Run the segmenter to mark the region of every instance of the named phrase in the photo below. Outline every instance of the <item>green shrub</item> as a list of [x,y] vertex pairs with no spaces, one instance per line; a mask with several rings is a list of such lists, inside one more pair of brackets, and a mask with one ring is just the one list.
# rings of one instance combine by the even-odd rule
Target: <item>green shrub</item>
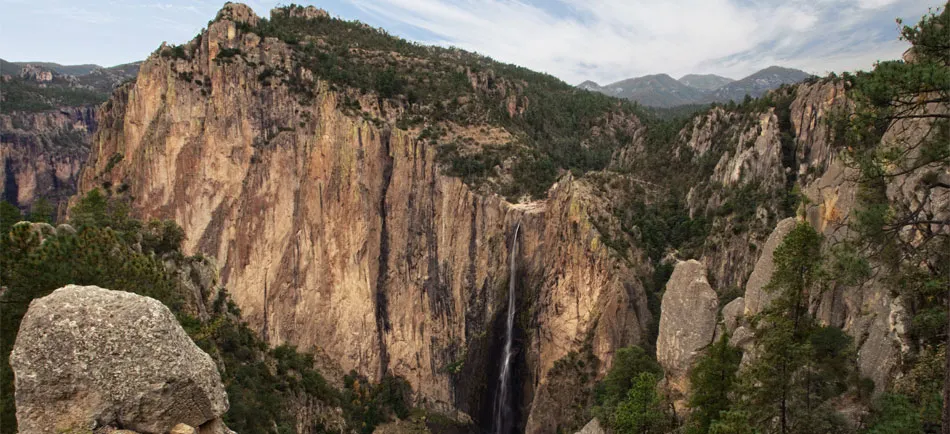
[[161,53],[162,58],[181,59],[187,59],[188,57],[184,45],[169,45]]
[[213,61],[218,62],[223,62],[227,63],[232,61],[235,56],[240,56],[244,53],[238,48],[221,48]]
[[[641,348],[636,346],[622,348],[615,353],[612,367],[594,390],[596,405],[593,412],[609,427],[616,429],[624,429],[631,426],[648,427],[656,426],[659,430],[660,425],[655,425],[655,421],[667,419],[663,411],[658,411],[659,418],[643,418],[644,414],[658,409],[658,398],[655,394],[655,386],[663,371],[657,362]],[[647,392],[647,382],[654,395]],[[649,430],[643,432],[655,432]]]

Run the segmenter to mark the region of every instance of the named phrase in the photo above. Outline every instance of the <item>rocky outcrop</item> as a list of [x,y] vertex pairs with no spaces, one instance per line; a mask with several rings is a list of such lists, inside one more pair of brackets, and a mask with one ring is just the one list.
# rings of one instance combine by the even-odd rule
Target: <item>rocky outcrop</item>
[[825,173],[837,156],[837,151],[833,146],[831,118],[836,115],[842,115],[850,110],[852,105],[846,96],[843,82],[837,81],[825,80],[816,83],[799,85],[796,89],[796,97],[789,107],[791,125],[797,146],[796,153],[798,164],[798,179],[804,185],[810,184],[813,180]]
[[777,220],[784,216],[781,202],[786,190],[780,122],[773,109],[757,112],[728,111],[718,107],[698,117],[680,133],[679,141],[692,155],[692,163],[702,170],[709,170],[709,177],[690,189],[685,201],[692,218],[705,217],[712,223],[700,257],[709,270],[709,278],[720,292],[733,292],[741,290],[761,252],[758,247],[763,243]]
[[44,198],[56,207],[76,193],[79,174],[88,157],[91,135],[96,127],[94,107],[77,107],[44,112],[0,114],[0,179],[4,180],[0,188],[0,198],[18,206],[25,211],[39,198]]
[[688,373],[693,363],[703,349],[712,343],[716,330],[718,303],[716,292],[711,288],[707,280],[705,267],[695,259],[677,263],[666,287],[661,304],[661,314],[656,349],[657,360],[664,369],[666,381],[678,413],[686,409],[685,402],[689,389]]
[[722,318],[724,329],[726,333],[732,334],[740,324],[740,322],[743,318],[745,306],[744,299],[743,297],[739,297],[725,305],[722,309]]
[[53,80],[53,72],[49,70],[33,64],[23,65],[18,75],[20,78],[41,83],[49,82]]
[[600,423],[599,419],[594,418],[578,432],[575,434],[604,434],[605,431]]
[[679,141],[692,152],[695,165],[715,157],[716,164],[708,180],[692,188],[686,200],[692,216],[709,217],[714,222],[701,257],[719,291],[742,289],[761,253],[761,247],[778,221],[794,212],[787,204],[791,179],[804,186],[812,185],[829,170],[836,170],[831,163],[837,158],[829,120],[833,115],[851,108],[842,82],[823,80],[796,85],[793,90],[776,91],[771,98],[788,107],[768,108],[760,112],[731,111],[717,107],[694,119],[680,134]]
[[[402,375],[412,384],[418,404],[463,418],[491,403],[487,390],[494,321],[505,308],[508,279],[518,279],[519,328],[523,333],[526,401],[542,386],[553,363],[591,339],[593,350],[606,370],[616,348],[641,341],[650,319],[638,273],[637,250],[618,252],[604,245],[589,218],[605,207],[585,182],[566,177],[542,201],[514,206],[497,196],[476,194],[459,179],[441,175],[432,146],[418,139],[419,131],[395,128],[402,107],[372,95],[351,94],[309,77],[313,98],[304,98],[290,85],[260,79],[264,70],[297,71],[287,44],[242,30],[255,18],[244,5],[228,5],[202,36],[186,45],[186,60],[156,53],[141,65],[139,77],[104,105],[92,155],[80,181],[83,192],[104,182],[129,186],[137,216],[176,219],[185,231],[185,253],[203,252],[217,257],[221,280],[250,324],[272,345],[289,343],[324,354],[345,372],[352,368],[376,381],[384,375]],[[511,236],[518,221],[522,223],[518,276],[507,273]],[[360,103],[364,117],[341,109],[344,99]],[[215,61],[222,49],[241,50],[230,62]],[[465,366],[455,373],[448,366]]]
[[223,426],[218,419],[228,410],[228,400],[216,367],[210,356],[199,349],[185,333],[170,310],[157,300],[129,293],[88,286],[69,285],[32,302],[21,324],[11,358],[16,380],[16,401],[18,430],[25,433],[58,433],[93,429],[108,426],[133,430],[142,433],[165,433],[180,422],[195,427]]
[[779,222],[775,229],[769,237],[762,249],[762,253],[757,262],[753,271],[748,280],[744,297],[744,308],[743,315],[748,318],[760,313],[778,295],[764,289],[771,279],[774,268],[773,254],[778,246],[783,242],[785,237],[793,230],[797,223],[796,218],[788,218]]
[[740,132],[734,148],[726,150],[720,158],[710,179],[712,183],[722,186],[732,186],[756,182],[771,186],[784,186],[785,179],[781,160],[782,156],[781,145],[779,138],[781,133],[775,112],[770,110],[755,117],[754,122],[750,128]]
[[748,327],[744,325],[741,325],[735,329],[729,340],[730,345],[741,349],[746,352],[743,355],[743,363],[745,363],[748,359],[747,355],[749,355],[751,351],[754,337],[752,330]]
[[[875,393],[882,393],[891,385],[911,345],[909,334],[910,327],[906,308],[886,283],[887,277],[875,273],[866,281],[855,284],[837,282],[823,292],[820,299],[813,302],[815,315],[822,323],[840,327],[854,337],[858,353],[858,366],[862,376],[872,379],[875,384]],[[827,168],[811,181],[803,191],[810,201],[805,209],[805,216],[809,223],[824,235],[828,246],[847,241],[855,234],[849,227],[859,203],[859,187],[854,180],[859,178],[856,169],[833,157],[826,164]],[[925,199],[922,192],[927,189],[919,189],[922,171],[915,174],[891,176],[886,192],[890,201],[919,208],[921,213],[934,222],[946,221],[950,213],[950,192],[942,190]],[[882,146],[904,146],[908,143],[917,143],[928,129],[927,120],[897,121],[884,137]],[[934,233],[950,231],[950,226],[937,223],[928,228]],[[950,177],[934,166],[933,176],[949,181]],[[917,242],[912,230],[904,233],[909,244]],[[848,107],[847,99],[837,105]],[[930,107],[926,110],[939,111],[940,107]],[[826,91],[833,95],[833,89]]]
[[174,255],[166,255],[163,259],[163,264],[167,273],[178,282],[180,289],[185,296],[186,302],[183,307],[184,311],[202,321],[209,321],[212,313],[211,308],[221,295],[219,286],[218,267],[214,259],[202,256],[184,257],[178,257]]
[[[752,221],[738,224],[734,212],[715,215],[730,198],[699,185],[691,191],[687,201],[693,214],[712,216],[713,224],[701,259],[709,268],[710,278],[720,291],[733,287],[743,288],[744,295],[742,315],[733,315],[734,305],[723,309],[724,328],[733,333],[731,343],[751,350],[752,333],[746,320],[764,307],[772,297],[761,289],[772,278],[771,254],[794,223],[791,219],[773,223],[783,213],[775,197],[787,194],[782,182],[792,174],[808,199],[803,218],[825,236],[825,247],[829,248],[851,236],[848,224],[857,202],[856,174],[844,162],[835,146],[830,119],[837,113],[847,113],[852,107],[842,81],[821,80],[796,86],[788,109],[788,125],[780,118],[756,126],[739,113],[717,108],[698,118],[681,133],[680,140],[701,158],[709,154],[720,156],[708,185],[725,186],[724,193],[738,184],[747,188],[746,197],[758,198],[752,204],[757,207]],[[823,324],[841,327],[855,339],[861,374],[874,380],[879,393],[889,384],[907,347],[904,309],[876,278],[857,286],[837,284],[826,290],[811,304],[814,315]],[[905,123],[892,128],[884,142],[899,143],[900,135],[920,133],[925,128]],[[913,182],[896,179],[887,193],[893,198],[903,194],[913,198]],[[757,137],[754,146],[741,146],[741,137]],[[782,139],[794,145],[794,155],[782,146]],[[757,148],[774,150],[770,152],[753,152]]]

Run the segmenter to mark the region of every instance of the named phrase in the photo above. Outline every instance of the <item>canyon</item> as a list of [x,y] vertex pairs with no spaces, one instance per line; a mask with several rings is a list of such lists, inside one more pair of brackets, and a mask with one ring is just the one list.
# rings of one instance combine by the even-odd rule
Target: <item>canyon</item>
[[[245,5],[228,3],[202,33],[181,47],[161,46],[141,64],[134,80],[120,85],[100,107],[1,115],[4,199],[26,210],[39,197],[50,199],[65,216],[68,201],[98,188],[130,199],[136,218],[175,220],[184,231],[183,253],[213,256],[220,282],[252,329],[271,347],[289,344],[317,355],[326,378],[339,378],[351,370],[377,382],[396,375],[411,384],[414,405],[486,429],[497,424],[496,395],[512,403],[507,413],[515,423],[503,432],[545,433],[579,429],[591,420],[572,402],[591,400],[593,384],[610,370],[616,351],[634,344],[653,350],[666,375],[661,385],[679,416],[688,413],[689,373],[694,360],[725,331],[736,346],[748,348],[749,319],[769,302],[763,289],[772,275],[773,252],[796,221],[808,222],[833,246],[847,239],[859,192],[854,173],[832,138],[831,116],[854,108],[844,84],[834,79],[810,80],[771,91],[769,103],[751,108],[714,106],[685,121],[665,146],[668,166],[693,178],[682,190],[658,184],[646,162],[657,157],[648,122],[613,107],[601,114],[584,149],[610,139],[615,145],[604,168],[584,172],[562,167],[543,195],[507,195],[500,188],[519,176],[516,157],[504,157],[478,183],[450,171],[439,144],[426,136],[433,125],[469,153],[487,152],[502,143],[531,152],[520,123],[533,122],[529,80],[449,63],[468,94],[432,103],[439,107],[485,107],[501,117],[407,123],[423,103],[379,91],[353,88],[314,73],[300,59],[302,47],[326,47],[330,42],[316,37],[296,45],[262,31],[266,23]],[[905,305],[878,280],[860,285],[840,284],[817,296],[808,306],[822,324],[841,328],[854,339],[859,371],[880,391],[890,389],[910,346]],[[707,232],[698,244],[652,254],[644,227],[630,227],[624,216],[633,202],[649,205],[677,193],[689,219],[708,222]],[[370,64],[433,65],[434,60],[364,47],[359,52]],[[271,12],[301,25],[321,26],[333,20],[319,8],[291,6]],[[933,213],[945,216],[950,198],[944,194],[933,201]],[[911,122],[885,140],[917,134],[921,127]],[[789,205],[795,184],[806,201]],[[916,193],[895,186],[890,194],[909,197]],[[669,281],[655,281],[665,267]],[[578,358],[595,362],[567,366]]]

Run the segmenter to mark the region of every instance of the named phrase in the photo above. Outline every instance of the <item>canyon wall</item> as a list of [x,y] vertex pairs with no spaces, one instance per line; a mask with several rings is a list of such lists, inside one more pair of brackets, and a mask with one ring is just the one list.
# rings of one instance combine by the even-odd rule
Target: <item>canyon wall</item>
[[[571,387],[586,389],[609,368],[614,350],[632,344],[651,346],[649,329],[653,321],[643,283],[652,276],[654,266],[638,246],[635,235],[642,229],[624,227],[616,220],[621,201],[611,196],[637,194],[605,188],[602,179],[641,182],[625,165],[647,152],[638,119],[616,120],[634,130],[632,145],[616,153],[610,170],[575,179],[565,171],[542,200],[512,204],[485,187],[475,190],[458,178],[444,175],[436,146],[421,127],[398,122],[412,110],[410,102],[325,82],[298,64],[293,47],[277,39],[252,32],[260,19],[246,6],[229,3],[203,34],[181,47],[161,47],[142,64],[137,80],[121,86],[99,112],[92,152],[79,180],[79,193],[106,185],[132,196],[135,215],[179,221],[185,233],[184,251],[215,256],[222,281],[248,322],[270,345],[292,344],[337,364],[326,372],[356,371],[378,382],[388,374],[406,377],[414,391],[416,404],[466,420],[486,421],[495,385],[501,335],[510,279],[515,279],[518,411],[526,432],[552,432],[586,417],[569,412]],[[848,109],[844,85],[827,80],[778,90],[759,106],[758,101],[735,109],[714,108],[694,118],[670,145],[675,147],[677,163],[703,174],[684,200],[690,216],[709,220],[709,232],[695,255],[705,269],[689,279],[708,283],[721,299],[745,294],[743,307],[729,320],[737,335],[745,325],[739,311],[748,311],[757,299],[749,282],[764,254],[779,241],[766,243],[776,226],[798,212],[826,236],[830,245],[845,238],[857,191],[830,137],[827,120],[836,109]],[[856,340],[861,371],[883,390],[899,365],[903,346],[903,309],[880,283],[850,288],[843,284],[822,295],[812,307],[823,323],[842,327]],[[674,332],[657,355],[676,366],[675,378],[669,378],[681,396],[689,389],[685,383],[691,360],[712,340],[710,326],[686,347]],[[448,136],[472,147],[516,141],[506,123],[481,118],[471,126],[442,122]],[[513,119],[531,102],[512,93],[505,113]],[[792,186],[800,184],[810,203],[797,211]],[[479,72],[472,88],[495,82],[494,73]],[[508,271],[512,243],[519,243],[514,276]],[[691,293],[669,295],[686,307]],[[711,319],[713,295],[702,290]],[[326,17],[316,9],[292,9],[311,12],[315,21]]]
[[49,201],[54,207],[66,202],[75,193],[80,172],[89,155],[89,146],[92,134],[96,127],[95,106],[80,107],[64,107],[57,110],[33,113],[21,112],[0,115],[0,179],[4,180],[0,188],[0,198],[19,207],[24,211],[29,210],[37,199],[43,198]]
[[[738,287],[744,298],[745,317],[753,315],[763,307],[761,288],[771,275],[771,252],[781,240],[767,237],[773,231],[784,233],[791,229],[791,218],[776,224],[776,218],[798,216],[824,235],[826,251],[849,238],[851,231],[848,227],[858,203],[857,173],[846,161],[841,149],[835,149],[830,121],[836,112],[850,110],[851,105],[842,82],[822,81],[797,86],[783,114],[788,120],[778,119],[775,106],[762,113],[745,116],[715,109],[693,121],[692,132],[687,128],[681,136],[691,139],[686,143],[699,155],[719,149],[722,154],[708,182],[691,190],[688,202],[694,215],[713,215],[713,226],[701,259],[709,267],[709,277],[719,293]],[[892,383],[910,346],[907,341],[908,319],[899,299],[881,282],[881,276],[873,276],[868,280],[855,285],[837,281],[812,301],[811,309],[822,324],[840,327],[854,339],[860,374],[874,381],[876,394],[885,391]],[[729,191],[744,185],[751,191],[755,211],[750,222],[737,226],[734,215],[716,216],[716,210],[724,204],[720,197],[729,196]],[[782,209],[781,193],[789,176],[800,185],[805,202],[798,210]],[[927,129],[918,122],[902,124],[884,137],[884,143],[898,143]],[[893,197],[913,197],[912,183],[899,177],[894,179],[887,193]],[[938,206],[948,201],[945,195],[934,202]],[[723,118],[731,119],[727,125],[717,126]],[[743,330],[735,330],[736,337],[748,334]]]
[[[547,200],[514,205],[495,195],[476,194],[460,180],[440,174],[435,151],[417,138],[419,132],[394,127],[402,108],[372,95],[333,89],[296,68],[286,43],[241,30],[259,19],[243,5],[227,5],[205,33],[185,46],[186,58],[163,56],[161,48],[142,64],[137,81],[120,88],[102,108],[92,154],[79,183],[83,192],[107,183],[129,189],[138,217],[175,219],[185,230],[184,252],[214,255],[221,267],[221,280],[251,325],[272,345],[289,343],[337,361],[343,371],[355,370],[377,381],[385,375],[402,375],[412,384],[418,404],[466,419],[488,405],[493,322],[506,307],[508,278],[518,278],[518,322],[524,350],[526,401],[542,386],[553,363],[589,341],[604,370],[617,347],[641,342],[651,319],[637,275],[642,272],[637,251],[616,252],[602,244],[589,218],[605,208],[585,182],[566,176],[550,190]],[[302,96],[287,84],[260,79],[266,67],[299,73],[312,84],[312,97]],[[507,261],[516,223],[522,222],[518,276],[509,276]],[[358,100],[360,107],[356,114],[341,109],[343,98]],[[227,48],[243,53],[224,61],[217,55]]]

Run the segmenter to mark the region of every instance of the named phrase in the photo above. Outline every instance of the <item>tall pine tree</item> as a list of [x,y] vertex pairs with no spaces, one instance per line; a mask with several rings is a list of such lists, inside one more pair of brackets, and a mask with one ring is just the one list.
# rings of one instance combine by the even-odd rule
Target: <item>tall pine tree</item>
[[[931,11],[915,25],[900,27],[901,39],[913,44],[903,61],[880,62],[869,72],[845,77],[855,109],[841,124],[837,136],[848,151],[846,155],[859,174],[861,207],[852,226],[865,246],[867,254],[880,269],[879,273],[900,298],[911,317],[910,341],[914,348],[904,366],[915,366],[914,355],[936,354],[950,344],[950,214],[945,205],[950,191],[950,44],[950,3],[946,3],[941,10]],[[943,379],[943,421],[950,421],[950,358],[944,356]],[[928,394],[911,397],[914,404],[924,406],[930,399]],[[943,434],[950,434],[950,423],[943,423]]]

